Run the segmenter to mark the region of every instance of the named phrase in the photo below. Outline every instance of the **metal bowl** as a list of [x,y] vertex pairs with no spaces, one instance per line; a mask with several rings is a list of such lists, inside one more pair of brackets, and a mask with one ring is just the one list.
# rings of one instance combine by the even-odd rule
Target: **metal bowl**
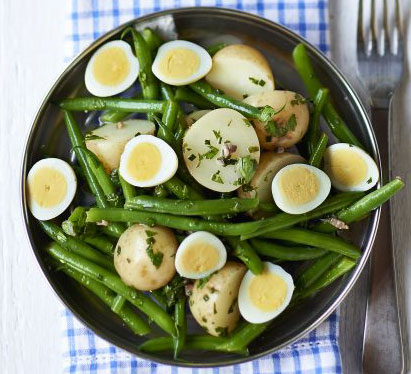
[[[107,341],[137,356],[161,363],[175,365],[171,355],[167,353],[153,355],[139,352],[137,347],[144,339],[134,335],[122,325],[121,321],[90,293],[62,274],[50,271],[45,265],[43,247],[48,240],[28,212],[25,195],[25,183],[27,172],[33,164],[46,154],[52,154],[65,159],[69,159],[70,143],[59,110],[53,103],[70,96],[87,95],[84,85],[84,72],[86,64],[93,52],[106,41],[118,38],[125,27],[133,24],[138,28],[150,25],[160,30],[165,37],[187,39],[203,44],[225,39],[244,42],[261,50],[269,60],[276,78],[287,89],[303,93],[305,89],[293,66],[291,53],[296,44],[304,41],[301,37],[279,25],[253,15],[237,11],[213,8],[186,8],[166,11],[146,16],[130,22],[108,33],[96,41],[76,58],[59,77],[43,101],[35,118],[27,140],[22,168],[22,206],[27,233],[33,250],[43,272],[58,296],[79,320]],[[196,367],[211,367],[245,362],[270,353],[294,342],[318,326],[342,301],[358,278],[370,253],[377,229],[380,211],[376,210],[361,224],[355,225],[351,239],[363,249],[363,255],[352,272],[312,298],[299,305],[288,310],[275,320],[269,329],[251,344],[249,357],[244,357],[212,352],[188,353],[178,365]],[[328,88],[339,112],[375,160],[379,163],[379,154],[375,137],[365,110],[353,89],[339,71],[326,57],[308,44],[308,50],[316,70],[322,81]],[[194,321],[189,320],[189,329],[195,329]],[[84,121],[86,115],[81,113],[78,118]]]

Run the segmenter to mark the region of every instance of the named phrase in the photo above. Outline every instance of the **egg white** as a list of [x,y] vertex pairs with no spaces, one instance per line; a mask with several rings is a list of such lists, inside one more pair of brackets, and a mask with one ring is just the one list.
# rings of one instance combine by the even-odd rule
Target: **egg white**
[[[356,146],[346,143],[338,143],[328,147],[325,152],[324,157],[324,169],[326,173],[330,176],[331,182],[333,187],[341,191],[365,191],[370,189],[376,185],[379,180],[379,170],[377,165],[370,155],[360,148]],[[366,163],[367,167],[367,172],[365,178],[361,182],[357,184],[352,186],[348,186],[341,183],[333,177],[329,170],[330,164],[329,160],[333,151],[344,149],[355,152]]]
[[[134,55],[130,46],[127,42],[120,40],[112,41],[105,44],[96,51],[92,56],[87,65],[85,73],[85,84],[88,91],[95,96],[104,97],[112,96],[121,93],[130,87],[137,79],[139,72],[139,63],[137,59]],[[116,85],[105,85],[97,81],[94,76],[93,68],[96,57],[103,51],[113,47],[120,48],[126,55],[130,68],[129,74],[127,76],[124,80]]]
[[[175,260],[175,264],[177,272],[182,276],[186,278],[193,279],[198,279],[206,277],[211,274],[220,269],[225,265],[227,258],[227,252],[225,247],[221,240],[216,236],[208,232],[204,231],[199,231],[190,235],[183,240],[180,245],[177,251]],[[185,251],[192,245],[197,242],[204,242],[209,244],[217,250],[218,254],[218,261],[215,267],[207,271],[201,272],[193,272],[187,271],[184,267],[182,263],[182,259]]]
[[[177,170],[178,164],[177,156],[174,150],[164,141],[152,135],[139,135],[128,141],[120,158],[120,166],[119,171],[121,176],[129,183],[138,187],[151,187],[156,186],[165,182],[173,177]],[[157,147],[157,148],[161,154],[161,165],[159,170],[154,177],[148,180],[140,181],[135,180],[127,171],[127,165],[132,152],[135,147],[142,143],[149,143]]]
[[264,323],[274,318],[284,311],[284,309],[290,304],[294,289],[294,284],[292,276],[279,266],[268,262],[264,262],[265,269],[263,270],[278,276],[283,279],[287,286],[286,296],[279,308],[269,311],[264,311],[255,306],[250,299],[248,290],[252,281],[256,276],[249,269],[246,273],[241,283],[239,291],[238,302],[240,313],[245,320],[251,323]]
[[[40,220],[49,220],[58,216],[68,208],[74,198],[77,188],[77,179],[75,173],[70,165],[66,162],[57,158],[47,158],[36,162],[30,170],[27,177],[28,206],[34,217]],[[61,202],[54,206],[50,207],[43,207],[38,204],[37,203],[31,194],[30,189],[30,181],[35,177],[36,173],[44,167],[53,169],[58,171],[63,175],[67,185],[67,188],[65,196]]]
[[[158,51],[152,66],[153,74],[161,81],[170,85],[179,86],[189,84],[199,80],[205,76],[211,69],[212,65],[212,61],[211,57],[205,49],[194,43],[182,40],[174,40],[161,45]],[[183,79],[167,77],[162,74],[160,67],[161,62],[168,52],[174,49],[180,49],[178,48],[188,49],[195,53],[200,58],[200,64],[195,73],[188,77]]]
[[[327,197],[330,194],[331,184],[329,177],[321,170],[313,166],[305,164],[292,164],[281,169],[275,176],[272,182],[272,191],[274,200],[277,206],[283,211],[290,214],[302,214],[312,210],[319,206]],[[302,167],[310,170],[315,174],[319,182],[319,190],[316,196],[310,201],[304,204],[297,205],[289,203],[288,199],[283,194],[280,184],[282,175],[285,171],[297,167]]]

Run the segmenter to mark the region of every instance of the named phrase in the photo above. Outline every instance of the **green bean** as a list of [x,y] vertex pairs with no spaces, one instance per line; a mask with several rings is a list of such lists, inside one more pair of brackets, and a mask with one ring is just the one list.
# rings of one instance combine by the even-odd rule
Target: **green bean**
[[[167,188],[162,184],[160,185],[155,186],[153,193],[153,196],[156,198],[166,198],[168,195],[169,194]],[[134,198],[133,200],[135,200]]]
[[110,177],[103,166],[100,161],[94,153],[88,149],[84,149],[87,159],[89,165],[104,193],[107,201],[111,206],[120,206],[121,201],[116,191],[116,189]]
[[111,259],[104,256],[100,253],[82,241],[78,239],[65,234],[58,226],[53,223],[49,221],[38,221],[40,226],[47,235],[53,240],[54,240],[64,248],[70,251],[96,263],[97,264],[102,266],[107,269],[114,270],[114,266]]
[[327,251],[324,249],[306,246],[286,246],[282,245],[269,241],[258,239],[252,239],[251,244],[255,251],[260,255],[288,261],[300,261],[314,259],[324,255]]
[[135,187],[127,182],[120,174],[119,177],[120,182],[124,197],[125,198],[126,202],[131,199],[134,198],[137,194]]
[[185,294],[178,299],[175,305],[174,314],[174,319],[176,327],[177,334],[174,338],[174,359],[176,359],[183,348],[186,342],[187,330],[186,306],[186,299]]
[[111,310],[115,313],[119,313],[125,305],[127,301],[124,297],[120,295],[116,295],[111,305]]
[[347,206],[360,198],[364,194],[361,192],[351,192],[347,193],[341,193],[329,198],[321,205],[317,208],[307,213],[299,215],[295,215],[284,213],[280,213],[264,220],[265,221],[256,221],[261,222],[260,227],[255,231],[251,233],[243,233],[240,240],[244,240],[263,235],[274,230],[290,227],[296,224],[308,221],[308,220],[321,217],[339,210]]
[[[240,347],[233,347],[228,344],[228,338],[217,337],[209,335],[188,335],[185,344],[184,349],[189,350],[198,350],[224,352],[235,353],[243,355],[248,355],[248,350],[242,346]],[[158,337],[146,341],[138,347],[140,351],[148,353],[156,353],[166,351],[172,351],[174,347],[173,340],[171,337]]]
[[241,241],[237,238],[232,237],[228,237],[227,240],[230,245],[233,249],[232,254],[243,262],[252,273],[257,275],[262,273],[264,267],[263,263],[254,249],[247,241]]
[[315,261],[300,274],[299,275],[296,281],[296,285],[298,289],[308,288],[318,279],[333,265],[339,260],[343,257],[342,255],[334,252],[329,252]]
[[315,146],[312,151],[309,160],[309,164],[318,168],[321,166],[322,161],[328,142],[328,135],[324,133],[323,132],[320,138]]
[[214,56],[217,52],[224,48],[228,46],[228,44],[224,43],[217,43],[212,45],[207,48],[207,52],[211,55],[209,56]]
[[99,250],[99,251],[111,256],[112,256],[114,251],[115,245],[109,240],[105,237],[100,235],[83,235],[81,238],[85,243],[89,244]]
[[[131,114],[128,112],[120,111],[113,109],[109,109],[111,110],[107,110],[103,113],[102,114],[99,119],[104,123],[108,122],[112,123],[116,123],[121,121],[123,120]],[[143,96],[141,92],[138,93],[131,97],[133,99],[142,100]]]
[[200,193],[196,190],[179,179],[178,177],[174,176],[174,177],[164,183],[165,188],[166,187],[168,191],[174,195],[179,199],[185,200],[186,199],[195,200],[199,200],[203,198],[202,194]]
[[277,213],[279,210],[279,208],[273,203],[260,202],[258,206],[257,210],[264,212],[271,213]]
[[65,99],[60,102],[60,107],[63,109],[73,111],[99,111],[111,109],[129,113],[147,113],[152,112],[161,113],[164,111],[165,103],[164,101],[154,100],[145,100],[129,99],[114,97],[105,98],[99,97],[80,97],[76,98],[71,98]]
[[72,236],[76,236],[82,233],[86,226],[86,216],[87,208],[78,206],[73,211],[67,220],[63,221],[61,226],[64,232],[68,235]]
[[308,297],[326,287],[342,276],[353,268],[356,264],[356,262],[346,257],[343,257],[338,260],[338,262],[322,275],[308,287],[296,293],[296,298],[300,299]]
[[141,33],[145,41],[153,56],[154,56],[156,50],[160,47],[163,42],[162,38],[150,28],[145,28]]
[[72,252],[66,250],[60,246],[52,245],[46,248],[47,253],[56,259],[66,264],[81,273],[103,284],[119,295],[125,297],[129,302],[151,318],[161,329],[173,336],[175,335],[175,328],[174,323],[170,316],[158,305],[149,297],[131,287],[126,286],[116,274]]
[[[361,220],[369,213],[387,201],[404,187],[404,182],[398,177],[378,189],[369,193],[353,204],[340,211],[336,214],[336,218],[347,224]],[[328,223],[324,222],[321,222],[314,227],[315,231],[325,232],[332,232],[336,230],[336,228]]]
[[143,36],[132,27],[128,27],[122,32],[122,37],[131,32],[133,39],[135,53],[139,62],[139,80],[142,90],[144,99],[157,99],[159,95],[159,83],[157,79],[154,75],[152,71],[152,65],[153,61],[150,50]]
[[179,200],[146,196],[139,196],[127,201],[125,205],[126,209],[138,210],[189,216],[223,214],[245,212],[258,206],[259,200],[256,198],[245,199],[239,198],[235,198],[208,200]]
[[228,342],[226,343],[226,347],[229,351],[239,349],[242,347],[246,350],[250,343],[265,331],[270,324],[272,322],[270,321],[258,324],[254,324],[246,322],[244,322],[232,333],[231,337],[228,338]]
[[311,157],[318,142],[320,137],[320,116],[324,107],[324,106],[328,99],[329,94],[329,90],[325,88],[320,88],[316,94],[314,100],[314,109],[309,126],[307,133],[307,145],[308,153]]
[[[318,90],[322,88],[322,84],[315,73],[310,59],[308,55],[304,44],[299,44],[294,48],[293,57],[295,66],[307,89],[309,95],[312,100],[314,100]],[[323,114],[326,121],[332,132],[340,142],[352,144],[363,148],[361,144],[344,122],[342,118],[339,116],[334,107],[328,100],[324,106],[322,114]]]
[[181,102],[191,103],[192,104],[199,109],[212,109],[214,106],[207,100],[192,90],[188,89],[187,87],[181,86],[176,89],[175,96],[175,100]]
[[[58,263],[57,269],[63,272],[91,291],[93,293],[107,305],[108,305],[110,308],[116,298],[115,294],[108,288],[102,284],[86,276],[64,264]],[[141,335],[145,335],[151,332],[151,329],[147,323],[139,317],[131,307],[125,304],[121,309],[115,312],[132,331],[134,334]]]
[[270,232],[264,235],[264,238],[285,240],[296,243],[303,244],[324,249],[345,255],[351,258],[356,259],[360,257],[361,253],[355,245],[347,242],[340,238],[335,236],[303,229],[284,229]]
[[167,101],[163,115],[163,116],[162,120],[166,127],[170,129],[171,132],[174,132],[174,129],[176,124],[179,107],[178,103],[170,100],[171,101]]
[[207,83],[204,80],[193,83],[189,85],[194,91],[202,96],[212,103],[219,107],[229,108],[238,111],[247,117],[251,117],[259,120],[262,122],[266,122],[270,121],[272,117],[276,112],[274,109],[269,106],[265,106],[264,108],[258,108],[242,102],[220,93]]
[[163,82],[160,82],[160,90],[162,99],[166,101],[175,100],[174,95],[173,89],[167,84]]
[[[71,113],[67,110],[63,110],[63,114],[69,136],[75,153],[79,163],[86,177],[90,189],[95,197],[97,205],[100,207],[105,208],[109,206],[102,188],[101,187],[97,178],[93,172],[84,149],[86,149],[85,142],[77,123]],[[108,226],[108,230],[112,231],[114,235],[120,235],[124,230],[123,224],[111,223]]]

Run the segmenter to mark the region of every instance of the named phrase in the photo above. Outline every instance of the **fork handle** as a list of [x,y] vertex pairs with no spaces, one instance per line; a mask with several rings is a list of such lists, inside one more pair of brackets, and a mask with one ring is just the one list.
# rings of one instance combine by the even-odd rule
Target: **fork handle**
[[404,118],[393,118],[394,113],[401,113],[395,109],[395,105],[393,101],[390,104],[389,127],[389,166],[392,177],[399,176],[403,178],[405,183],[405,188],[403,192],[393,198],[390,203],[393,251],[393,258],[398,311],[400,323],[400,330],[403,354],[403,373],[411,373],[411,230],[410,223],[411,201],[411,171],[410,167],[411,157],[411,126],[408,119]]

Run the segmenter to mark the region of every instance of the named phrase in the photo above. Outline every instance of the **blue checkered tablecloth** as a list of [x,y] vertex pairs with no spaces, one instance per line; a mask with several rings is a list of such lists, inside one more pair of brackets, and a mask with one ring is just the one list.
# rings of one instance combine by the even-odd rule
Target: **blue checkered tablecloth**
[[[172,367],[158,364],[137,358],[101,339],[75,319],[67,309],[62,312],[64,345],[63,346],[64,372],[75,373],[120,374],[130,373],[143,374],[270,374],[289,374],[293,373],[310,374],[328,374],[341,373],[341,363],[338,345],[338,313],[333,313],[329,319],[305,337],[292,345],[265,357],[246,364],[210,369],[192,369]],[[150,13],[170,8],[189,6],[212,6],[234,8],[253,13],[280,23],[299,33],[325,53],[329,52],[328,19],[328,0],[119,0],[74,0],[66,2],[67,6],[65,58],[69,60],[92,42],[96,38],[115,27],[131,19]]]

